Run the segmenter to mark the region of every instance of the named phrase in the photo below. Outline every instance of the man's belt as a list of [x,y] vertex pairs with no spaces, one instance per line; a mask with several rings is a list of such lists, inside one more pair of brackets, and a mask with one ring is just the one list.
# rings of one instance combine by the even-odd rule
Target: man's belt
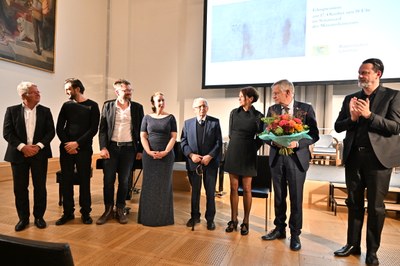
[[131,142],[119,142],[111,141],[111,144],[113,144],[117,146],[134,146],[134,144],[131,140]]

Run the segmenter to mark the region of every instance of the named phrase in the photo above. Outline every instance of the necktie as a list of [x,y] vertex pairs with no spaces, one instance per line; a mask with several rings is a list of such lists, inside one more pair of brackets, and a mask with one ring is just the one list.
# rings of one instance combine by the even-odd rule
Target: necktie
[[199,123],[202,127],[204,125],[205,121],[203,120],[199,120]]
[[284,114],[289,114],[289,107],[287,106],[282,106],[283,115]]

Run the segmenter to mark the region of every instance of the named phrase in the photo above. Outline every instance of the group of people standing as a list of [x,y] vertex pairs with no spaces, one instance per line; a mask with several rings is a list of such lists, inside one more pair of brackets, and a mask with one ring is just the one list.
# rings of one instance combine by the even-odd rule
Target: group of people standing
[[[19,221],[15,227],[15,231],[22,231],[29,223],[29,199],[28,195],[29,171],[31,171],[34,188],[34,209],[35,225],[39,228],[46,228],[46,223],[43,218],[46,207],[46,186],[47,160],[51,155],[50,143],[56,132],[60,140],[60,163],[63,176],[62,187],[64,213],[55,225],[62,225],[74,218],[73,175],[78,174],[80,181],[80,195],[79,200],[82,223],[92,224],[90,186],[92,147],[92,139],[96,135],[99,123],[100,156],[103,160],[104,184],[103,192],[105,211],[96,222],[99,226],[115,216],[122,225],[128,222],[125,211],[125,202],[128,191],[128,181],[133,170],[134,161],[141,159],[143,164],[143,181],[138,214],[138,223],[150,226],[174,225],[172,178],[174,158],[174,147],[177,136],[177,125],[175,117],[165,111],[165,99],[163,93],[158,92],[151,96],[153,113],[144,116],[142,105],[131,100],[132,91],[131,84],[125,80],[117,80],[114,84],[117,99],[106,101],[100,114],[97,103],[84,97],[84,86],[78,79],[66,79],[64,89],[70,100],[61,107],[55,131],[50,109],[39,105],[40,93],[36,85],[29,82],[23,82],[16,88],[24,103],[7,108],[4,123],[4,137],[8,142],[5,160],[11,162],[14,182],[14,192]],[[368,190],[367,248],[366,259],[367,265],[379,265],[377,254],[385,216],[384,199],[388,191],[392,168],[400,163],[398,144],[400,140],[400,92],[381,86],[380,81],[384,68],[380,59],[372,58],[364,61],[359,68],[358,79],[361,90],[345,98],[334,128],[338,132],[346,131],[343,156],[348,194],[347,204],[349,212],[347,242],[344,247],[334,252],[335,256],[359,255],[364,212],[364,190]],[[319,140],[319,133],[314,110],[312,105],[294,100],[295,88],[289,80],[279,80],[272,85],[272,96],[275,104],[269,107],[267,117],[286,113],[301,120],[309,129],[308,135],[312,138],[292,142],[286,147],[294,150],[292,155],[279,154],[280,145],[272,141],[262,141],[256,136],[266,128],[261,119],[265,116],[252,105],[260,98],[254,87],[245,87],[239,91],[239,106],[229,113],[229,144],[225,156],[224,170],[229,173],[231,216],[225,231],[230,233],[238,229],[239,182],[240,177],[243,185],[243,218],[240,228],[241,235],[248,235],[250,228],[250,213],[252,202],[251,188],[252,178],[257,178],[257,152],[264,143],[270,146],[269,162],[274,192],[275,217],[273,230],[262,236],[263,240],[285,239],[287,225],[290,231],[290,248],[295,251],[301,250],[300,236],[303,220],[303,190],[310,159],[309,146]],[[181,149],[186,158],[186,167],[192,188],[191,203],[191,216],[186,225],[192,228],[201,221],[200,196],[202,181],[205,188],[207,201],[205,215],[208,230],[215,230],[215,186],[222,146],[221,126],[218,119],[207,114],[209,107],[206,98],[196,98],[193,102],[195,117],[184,121],[181,137]],[[290,214],[288,222],[286,217],[288,191],[290,202]],[[118,191],[114,201],[114,184],[118,174]]]

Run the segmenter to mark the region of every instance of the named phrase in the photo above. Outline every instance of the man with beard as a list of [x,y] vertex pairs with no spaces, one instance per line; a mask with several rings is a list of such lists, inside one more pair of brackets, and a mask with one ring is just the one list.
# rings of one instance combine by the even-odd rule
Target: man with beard
[[66,80],[64,85],[65,93],[69,96],[69,101],[65,102],[62,107],[59,114],[56,127],[56,131],[60,141],[60,163],[62,175],[61,184],[63,200],[63,214],[61,218],[56,221],[56,225],[62,225],[70,220],[74,219],[74,175],[77,175],[79,179],[79,202],[82,222],[90,225],[93,221],[90,216],[91,208],[91,200],[90,183],[92,159],[93,152],[92,147],[93,137],[97,134],[100,113],[99,108],[97,103],[83,96],[85,89],[81,81],[78,79],[71,78]]
[[114,82],[114,88],[117,99],[106,101],[103,106],[100,122],[99,130],[100,156],[104,159],[103,166],[104,179],[103,192],[105,211],[95,224],[101,225],[105,223],[114,216],[114,186],[117,174],[118,172],[118,188],[116,198],[116,217],[121,224],[126,224],[128,221],[125,210],[125,202],[128,192],[128,184],[132,172],[135,158],[140,161],[143,149],[140,140],[140,127],[144,115],[143,106],[136,102],[131,101],[132,89],[130,82],[124,79],[120,79]]
[[361,254],[360,242],[365,210],[364,205],[365,188],[367,191],[368,211],[366,237],[367,246],[366,259],[366,265],[378,265],[377,251],[380,245],[381,235],[385,217],[385,208],[384,199],[388,192],[392,169],[400,164],[400,151],[399,147],[400,139],[400,92],[380,85],[380,80],[384,70],[382,60],[371,58],[364,61],[361,65],[358,72],[359,86],[361,90],[345,97],[341,110],[335,124],[335,130],[339,132],[346,131],[346,136],[344,142],[343,161],[345,165],[345,176],[348,195],[346,202],[348,209],[348,218],[347,241],[345,246],[334,252],[335,256],[342,257]]

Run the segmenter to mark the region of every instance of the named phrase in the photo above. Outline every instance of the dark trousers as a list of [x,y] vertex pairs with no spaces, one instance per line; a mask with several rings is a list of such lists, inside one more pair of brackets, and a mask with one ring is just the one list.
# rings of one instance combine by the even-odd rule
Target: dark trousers
[[200,195],[201,193],[202,179],[206,193],[206,210],[205,217],[208,222],[214,221],[214,217],[216,212],[215,201],[215,188],[218,168],[207,168],[205,167],[203,171],[203,176],[197,175],[195,171],[188,171],[189,180],[192,187],[191,208],[191,217],[196,219],[201,217],[200,208]]
[[114,187],[117,173],[118,175],[118,187],[116,200],[116,204],[117,208],[124,208],[126,204],[125,203],[126,197],[129,189],[128,184],[131,177],[132,172],[136,154],[136,150],[134,146],[118,146],[113,141],[108,148],[110,159],[104,160],[103,165],[103,172],[104,176],[103,181],[103,192],[104,202],[105,206],[114,206]]
[[290,211],[289,226],[291,235],[300,235],[301,233],[303,217],[303,211],[302,207],[303,201],[303,192],[306,173],[305,171],[301,171],[297,163],[292,156],[278,156],[276,163],[271,169],[271,173],[273,182],[274,193],[275,217],[274,224],[278,230],[284,231],[287,225],[286,220],[287,205],[286,200],[289,188],[290,202]]
[[31,171],[33,185],[34,189],[33,196],[34,201],[33,214],[35,218],[43,218],[47,205],[47,194],[46,185],[48,162],[48,158],[41,158],[37,156],[27,158],[21,163],[11,163],[15,200],[16,207],[19,219],[22,220],[28,220],[30,215],[29,196],[29,171]]
[[93,152],[91,148],[89,149],[80,149],[78,153],[73,155],[69,154],[65,151],[64,147],[60,147],[60,162],[61,170],[63,177],[61,181],[61,189],[63,197],[63,207],[65,215],[69,215],[73,214],[75,209],[74,196],[74,173],[75,168],[79,179],[79,204],[81,208],[80,211],[82,215],[89,215],[91,211],[91,195],[90,184],[91,170],[92,156]]
[[385,216],[385,210],[384,199],[388,192],[392,169],[385,168],[379,161],[372,150],[368,150],[358,151],[354,149],[350,154],[345,166],[345,170],[346,184],[348,192],[348,198],[346,201],[348,209],[348,220],[347,243],[351,245],[360,246],[365,209],[364,210],[365,189],[367,189],[368,212],[367,225],[367,253],[376,253],[380,245],[381,237],[381,233],[383,228]]

